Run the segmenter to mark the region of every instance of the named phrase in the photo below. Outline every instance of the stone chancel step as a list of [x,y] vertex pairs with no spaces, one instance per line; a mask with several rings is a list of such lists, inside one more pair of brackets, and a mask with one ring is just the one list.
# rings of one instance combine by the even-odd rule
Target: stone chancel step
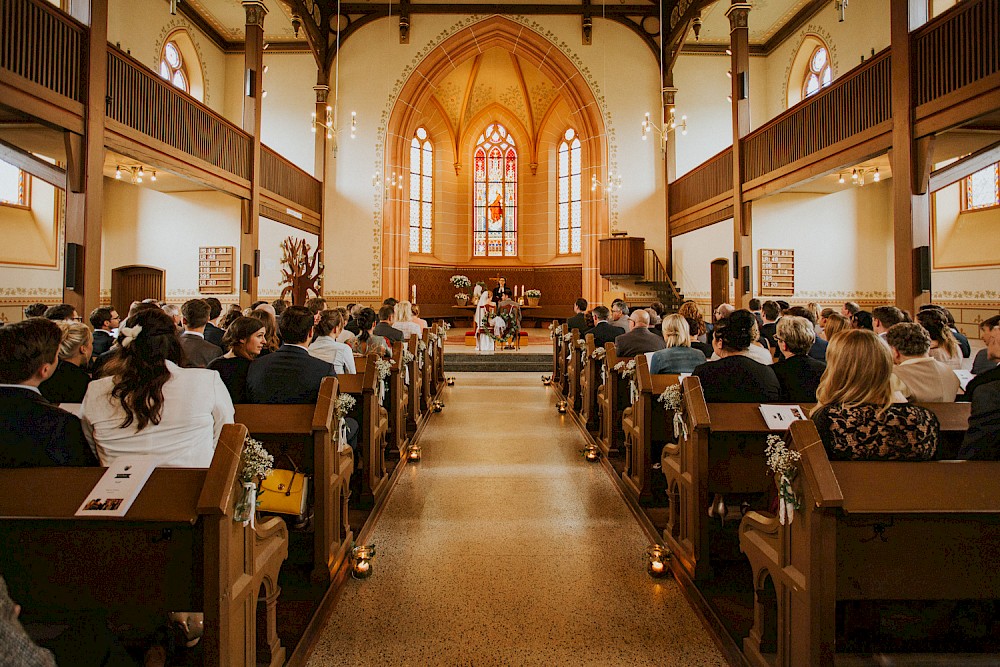
[[510,351],[498,351],[491,354],[453,353],[445,353],[444,360],[444,368],[446,372],[544,372],[552,370],[553,358],[551,352],[545,353],[526,353]]

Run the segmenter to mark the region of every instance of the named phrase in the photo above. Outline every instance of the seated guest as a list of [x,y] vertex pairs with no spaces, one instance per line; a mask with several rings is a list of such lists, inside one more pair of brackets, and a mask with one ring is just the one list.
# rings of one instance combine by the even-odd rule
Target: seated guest
[[347,325],[345,326],[345,330],[357,335],[361,332],[358,320],[361,312],[365,308],[360,304],[352,304],[348,307],[349,315],[349,319]]
[[223,348],[222,341],[225,330],[221,328],[218,324],[223,312],[222,305],[219,299],[214,297],[208,297],[203,300],[209,305],[209,319],[205,326],[204,335],[205,340],[221,349]]
[[402,332],[404,340],[413,336],[420,337],[421,333],[419,325],[412,322],[412,309],[409,301],[401,301],[396,304],[392,326],[395,329]]
[[0,327],[0,404],[3,408],[0,412],[0,468],[55,466],[92,466],[99,464],[86,441],[78,417],[49,403],[37,388],[56,371],[63,330],[54,322],[44,318],[30,318],[24,321]]
[[960,382],[953,370],[929,356],[931,340],[926,330],[917,323],[899,323],[890,328],[885,338],[892,351],[894,365],[893,374],[893,388],[912,402],[954,402],[960,387]]
[[238,317],[243,317],[242,312],[238,304],[228,304],[225,308],[223,313],[219,320],[218,326],[225,331]]
[[[183,331],[183,319],[180,308],[174,304],[165,304],[161,309],[171,317],[179,331]],[[133,312],[133,308],[130,308],[129,317],[130,319]]]
[[946,316],[938,309],[928,309],[918,312],[916,318],[918,323],[926,329],[930,336],[931,342],[930,356],[936,359],[952,369],[960,370],[962,366],[962,354],[958,344],[952,332],[948,326]]
[[990,338],[1000,333],[1000,314],[982,321],[979,325],[980,340],[988,347],[981,350],[976,354],[971,371],[975,375],[979,375],[985,373],[998,367],[998,362],[989,358],[988,349]]
[[842,332],[853,328],[849,319],[838,313],[831,313],[827,318],[824,326],[823,335],[827,342],[831,342],[833,337]]
[[781,315],[780,307],[776,301],[768,300],[762,304],[762,316],[764,324],[760,328],[760,337],[763,343],[770,348],[775,348],[774,338],[776,330],[776,324]]
[[753,313],[758,323],[758,328],[763,327],[762,303],[760,299],[756,298],[751,298],[748,302],[748,310]]
[[863,310],[859,310],[858,312],[853,314],[851,318],[851,322],[852,328],[860,329],[873,330],[873,320],[872,315],[870,312]]
[[629,318],[631,330],[627,333],[619,335],[615,340],[616,354],[620,357],[631,357],[664,349],[666,345],[664,339],[649,330],[649,314],[644,310],[635,310]]
[[288,301],[279,297],[270,303],[275,312],[276,318],[279,318],[284,311],[290,305]]
[[713,330],[713,347],[720,360],[703,363],[694,369],[693,375],[700,379],[707,402],[744,402],[755,403],[777,401],[780,396],[780,386],[772,368],[753,360],[748,351],[753,342],[753,333],[756,327],[756,318],[748,311],[741,310],[719,320]]
[[840,314],[846,319],[850,321],[853,315],[861,310],[860,306],[854,302],[845,302],[840,310]]
[[36,317],[43,317],[48,307],[42,303],[35,303],[24,307],[23,311],[25,319]]
[[609,324],[618,328],[625,332],[630,331],[629,316],[630,310],[626,303],[620,299],[615,299],[612,303]]
[[395,305],[399,302],[393,299],[394,305],[383,305],[378,312],[378,324],[375,326],[374,333],[390,341],[401,342],[404,338],[403,332],[394,327],[395,319]]
[[342,321],[345,325],[336,337],[337,342],[344,343],[350,347],[350,343],[356,338],[356,334],[346,329],[346,325],[349,319],[348,309],[343,307],[339,307],[334,309],[341,314]]
[[222,341],[227,350],[226,354],[209,363],[208,368],[217,372],[228,390],[234,404],[247,402],[246,395],[246,378],[252,361],[258,357],[265,343],[265,326],[259,319],[240,316],[227,328]]
[[582,298],[578,298],[575,302],[573,306],[574,315],[570,317],[567,321],[566,329],[567,333],[575,329],[582,335],[587,330],[585,315],[588,308],[588,303],[586,299]]
[[684,302],[678,310],[678,314],[685,318],[689,326],[691,342],[691,347],[700,351],[707,357],[711,357],[714,351],[711,344],[708,341],[708,329],[700,310],[696,302],[689,300]]
[[968,427],[958,458],[963,459],[1000,460],[1000,381],[993,381],[980,386],[973,397]]
[[[821,310],[817,302],[808,302],[804,308],[813,316],[811,318],[807,317],[814,324],[814,328],[819,326],[818,325],[820,318]],[[817,331],[817,338],[819,334],[819,331]]]
[[[826,350],[828,344],[826,340],[819,338],[817,334],[807,355],[825,364]],[[787,309],[787,315],[806,318],[813,327],[814,335],[817,329],[815,313],[807,307],[795,306]],[[780,356],[780,349],[779,349],[776,356]]]
[[420,317],[420,310],[418,305],[414,303],[415,304],[411,304],[411,310],[412,314],[411,321],[419,326],[421,330],[421,334],[428,326],[428,322]]
[[[761,341],[759,331],[755,321],[751,332],[752,342],[747,351],[747,355],[752,359],[763,365],[771,365],[775,362],[771,350]],[[710,361],[718,361],[721,357],[713,350],[712,354],[709,358]]]
[[656,310],[651,307],[644,309],[649,316],[650,323],[649,327],[651,332],[662,336],[662,319],[656,311]]
[[44,318],[54,321],[82,321],[82,319],[78,314],[76,309],[72,305],[66,304],[59,304],[48,307],[44,314]]
[[[958,400],[974,401],[974,396],[981,387],[1000,380],[1000,365],[977,375],[966,385],[964,394]],[[1000,315],[985,321],[989,322],[996,320],[997,324],[987,331],[991,332],[983,338],[987,345],[986,352],[987,360],[995,363],[1000,361]]]
[[114,308],[106,307],[98,307],[91,312],[89,320],[93,328],[93,357],[97,357],[106,352],[110,349],[114,341],[113,330],[120,326],[120,321],[118,313]]
[[156,457],[158,466],[205,468],[210,466],[223,424],[233,423],[234,409],[230,394],[217,372],[206,369],[180,367],[183,354],[180,338],[170,316],[158,309],[140,311],[120,333],[121,350],[105,367],[106,376],[92,382],[84,399],[81,414],[85,434],[105,467],[121,456],[146,455]]
[[74,322],[58,321],[62,336],[58,355],[60,360],[54,374],[39,386],[39,391],[51,403],[81,403],[92,379],[87,369],[90,363],[93,348],[91,331],[85,324]]
[[593,334],[595,348],[603,348],[606,343],[614,343],[617,336],[622,335],[619,328],[611,325],[608,321],[610,314],[610,310],[604,306],[596,306],[593,310],[593,314],[595,321],[595,326],[585,333]]
[[670,314],[662,321],[662,333],[666,347],[653,353],[650,363],[650,374],[672,374],[689,373],[693,371],[695,367],[707,361],[704,353],[691,347],[689,329],[687,321],[678,314]]
[[186,362],[184,366],[195,368],[206,368],[211,361],[224,354],[220,347],[205,340],[205,330],[210,314],[210,305],[201,299],[192,299],[184,303],[181,309],[184,327],[184,331],[180,339]]
[[257,359],[251,364],[247,378],[247,397],[251,403],[284,404],[302,404],[315,403],[320,383],[324,377],[336,375],[333,365],[309,354],[309,348],[314,332],[314,315],[306,307],[290,306],[283,314],[279,324],[279,329],[283,343],[277,351]]
[[[522,320],[520,304],[515,301],[510,290],[508,290],[503,300],[497,304],[497,312],[512,315],[515,325],[520,329]],[[585,322],[585,327],[589,329],[591,327],[587,327]]]
[[377,316],[372,308],[364,308],[358,318],[360,333],[350,344],[356,354],[366,355],[373,352],[380,354],[384,356],[390,354],[390,344],[385,338],[374,333]]
[[904,316],[901,310],[893,306],[881,306],[873,309],[872,314],[872,318],[873,330],[882,337],[884,338],[888,330],[896,324],[904,322]]
[[815,333],[812,323],[806,318],[793,315],[788,315],[778,320],[775,337],[782,359],[772,367],[781,388],[781,401],[801,403],[816,403],[816,391],[826,367],[825,363],[809,356],[809,352],[815,342]]
[[269,311],[262,308],[251,310],[249,317],[257,319],[263,323],[265,328],[265,342],[259,356],[265,355],[277,350],[280,346],[281,342],[278,336],[277,322],[273,314]]
[[[319,321],[319,314],[327,308],[326,300],[321,297],[312,297],[314,298],[306,299],[305,306],[314,316],[315,323]],[[277,317],[277,312],[275,312],[275,316]]]
[[926,408],[904,403],[894,403],[894,392],[891,381],[893,366],[890,350],[873,331],[855,329],[840,333],[831,340],[827,355],[828,366],[817,392],[817,404],[811,415],[831,460],[865,459],[870,460],[927,460],[933,457],[937,449],[940,428],[936,416]]
[[963,358],[967,358],[971,356],[971,346],[967,337],[958,330],[955,320],[950,310],[942,306],[935,304],[926,304],[920,307],[920,311],[932,309],[939,311],[945,317],[948,327],[955,338],[961,352]]
[[340,309],[322,311],[319,323],[315,327],[314,336],[308,350],[310,355],[332,364],[337,374],[356,374],[356,369],[353,350],[348,344],[338,341],[338,336],[342,332],[345,321]]
[[820,336],[824,336],[825,341],[824,331],[829,317],[836,312],[833,308],[823,308],[820,312],[820,314],[817,320],[818,334]]

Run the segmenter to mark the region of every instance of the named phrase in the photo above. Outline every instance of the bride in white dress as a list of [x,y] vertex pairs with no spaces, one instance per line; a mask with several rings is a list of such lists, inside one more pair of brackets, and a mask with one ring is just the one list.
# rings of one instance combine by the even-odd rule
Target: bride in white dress
[[491,292],[484,290],[480,295],[474,317],[474,329],[476,333],[476,351],[482,353],[493,353],[495,349],[495,345],[494,341],[488,334],[486,329],[482,326],[483,318],[494,311]]

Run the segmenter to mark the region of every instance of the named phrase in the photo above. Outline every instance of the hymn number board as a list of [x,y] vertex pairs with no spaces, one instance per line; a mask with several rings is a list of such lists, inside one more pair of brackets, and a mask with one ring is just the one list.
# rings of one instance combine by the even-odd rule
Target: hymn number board
[[231,294],[233,290],[234,277],[233,268],[234,247],[199,247],[199,292],[205,294]]
[[788,249],[761,249],[759,266],[760,276],[760,296],[793,296],[795,291],[794,286],[794,250]]

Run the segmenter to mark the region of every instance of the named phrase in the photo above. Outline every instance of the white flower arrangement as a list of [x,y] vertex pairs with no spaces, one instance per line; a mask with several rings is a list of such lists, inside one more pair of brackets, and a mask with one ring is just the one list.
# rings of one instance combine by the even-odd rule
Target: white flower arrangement
[[583,339],[578,339],[576,343],[578,348],[582,349],[581,350],[586,348],[586,341]]
[[673,421],[674,435],[675,439],[688,439],[688,432],[686,423],[683,414],[683,405],[681,391],[680,384],[668,386],[658,399],[664,406],[665,410],[673,413]]
[[458,299],[468,299],[468,294],[467,294],[463,292],[459,292],[455,294],[455,298]]
[[339,393],[335,408],[335,413],[338,419],[346,416],[356,406],[356,399],[351,394],[343,393]]
[[248,436],[245,440],[241,466],[239,474],[243,489],[238,496],[233,515],[234,521],[247,525],[253,526],[255,522],[256,510],[258,503],[259,481],[267,476],[273,469],[273,456],[263,447],[262,443]]
[[619,371],[623,378],[632,378],[635,374],[636,362],[634,358],[626,362],[622,361],[618,362],[614,367],[614,370]]
[[446,321],[443,322],[443,327],[445,331],[449,330],[452,328],[452,324]]
[[801,505],[791,485],[797,474],[798,469],[796,464],[801,458],[800,452],[788,448],[784,440],[779,435],[769,434],[767,438],[767,443],[765,451],[766,462],[768,467],[774,475],[778,489],[779,503],[779,520],[782,525],[789,524],[794,520],[794,510],[800,509]]
[[450,279],[450,283],[457,289],[469,288],[472,284],[470,280],[467,276],[463,275],[453,275]]
[[563,341],[568,343],[572,341],[573,337],[572,332],[568,333],[567,333],[562,336]]
[[375,363],[378,374],[379,380],[383,381],[390,375],[394,360],[390,360],[382,358],[378,358]]
[[592,358],[598,360],[602,360],[606,358],[606,349],[603,347],[597,347],[591,355]]
[[523,295],[527,297],[540,298],[541,296],[541,291],[537,289],[528,289]]
[[403,350],[402,357],[402,361],[403,365],[407,365],[411,363],[416,357],[408,350]]
[[[426,351],[427,347],[427,343],[423,340],[422,339],[418,341],[417,345],[417,349],[419,353],[422,353]],[[430,335],[433,336],[433,334]]]

